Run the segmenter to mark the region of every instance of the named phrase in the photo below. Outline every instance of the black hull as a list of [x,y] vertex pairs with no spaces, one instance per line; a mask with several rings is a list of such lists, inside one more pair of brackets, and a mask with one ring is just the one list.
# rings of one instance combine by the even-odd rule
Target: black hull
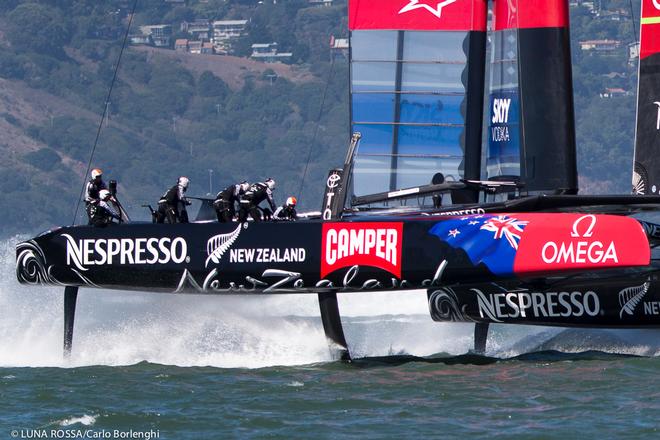
[[650,268],[634,271],[604,273],[601,277],[585,276],[545,279],[530,283],[512,282],[474,284],[428,290],[429,306],[432,319],[441,322],[463,322],[601,328],[623,328],[660,327],[660,265],[656,261]]
[[372,217],[334,222],[313,221],[239,224],[202,223],[170,225],[132,224],[103,228],[76,226],[53,230],[17,246],[17,279],[24,284],[44,284],[171,293],[229,295],[254,294],[321,293],[424,289],[428,290],[430,312],[434,320],[596,327],[621,327],[660,326],[659,261],[651,259],[649,242],[655,242],[655,230],[625,216],[564,213],[483,214],[463,216]]
[[[167,225],[129,224],[102,229],[85,226],[64,227],[17,245],[17,275],[20,282],[26,284],[70,285],[123,290],[134,290],[170,293],[234,294],[247,293],[309,293],[346,291],[419,289],[429,287],[440,264],[447,258],[454,264],[442,275],[445,281],[457,281],[465,277],[487,280],[494,278],[487,270],[475,266],[457,251],[428,236],[428,228],[439,221],[435,219],[410,222],[384,222],[383,229],[396,224],[405,238],[393,265],[382,259],[383,266],[392,271],[368,265],[350,264],[328,273],[323,272],[321,264],[323,221],[231,224],[212,223]],[[217,252],[215,261],[208,251],[209,241],[218,235],[225,252]],[[94,250],[98,241],[104,252],[113,245],[112,262]],[[82,248],[82,257],[76,258],[71,243]],[[140,241],[141,257],[137,265],[135,244]],[[131,247],[122,258],[122,246]],[[158,260],[152,250],[157,249]]]

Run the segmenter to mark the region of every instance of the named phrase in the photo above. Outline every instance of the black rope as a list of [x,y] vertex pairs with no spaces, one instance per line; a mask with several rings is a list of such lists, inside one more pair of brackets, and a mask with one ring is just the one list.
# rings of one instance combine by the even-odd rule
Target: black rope
[[636,29],[634,12],[632,0],[629,0],[631,16],[634,37],[632,42],[637,43],[638,41],[638,35]]
[[118,57],[113,76],[104,106],[101,119],[97,131],[96,136],[90,155],[85,174],[84,173],[83,182],[76,206],[72,222],[72,226],[75,224],[80,205],[86,186],[86,180],[89,173],[102,128],[106,115],[111,96],[118,73],[122,56],[125,49],[138,0],[135,0],[133,6],[130,16],[129,21],[124,37],[121,49]]
[[309,147],[307,160],[305,166],[298,193],[298,199],[302,201],[303,188],[308,168],[310,162],[313,149],[316,139],[320,125],[324,104],[329,86],[334,72],[334,58],[335,60],[334,53],[331,57],[331,64],[330,69],[325,87],[323,93],[320,107],[316,125],[312,140]]

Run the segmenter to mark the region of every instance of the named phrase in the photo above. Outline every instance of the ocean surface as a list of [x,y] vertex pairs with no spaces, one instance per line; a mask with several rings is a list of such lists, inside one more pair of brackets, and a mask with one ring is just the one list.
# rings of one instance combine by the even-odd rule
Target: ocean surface
[[65,361],[62,356],[63,300],[62,288],[31,288],[18,285],[14,278],[14,239],[0,242],[0,438],[148,438],[171,439],[277,438],[495,438],[660,438],[660,331],[567,330],[535,327],[493,326],[485,356],[470,354],[473,325],[433,323],[428,314],[424,291],[339,295],[349,345],[354,355],[365,358],[346,364],[333,359],[324,337],[315,296],[290,296],[218,297],[81,290],[78,299],[72,357]]

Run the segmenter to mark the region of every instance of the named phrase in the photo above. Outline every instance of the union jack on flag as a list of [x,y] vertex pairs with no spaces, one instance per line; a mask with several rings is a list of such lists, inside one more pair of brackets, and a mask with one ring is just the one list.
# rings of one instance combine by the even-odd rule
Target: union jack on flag
[[495,274],[504,276],[514,274],[513,268],[515,257],[526,226],[529,222],[505,215],[497,215],[484,214],[480,215],[471,215],[459,218],[453,218],[437,223],[429,230],[430,234],[434,235],[454,248],[464,250],[474,265],[484,264],[489,270]]
[[528,224],[528,221],[523,221],[512,218],[508,218],[504,215],[500,215],[494,218],[491,218],[482,225],[480,229],[494,232],[494,239],[500,239],[504,237],[514,249],[518,250],[518,242],[520,241],[524,226]]

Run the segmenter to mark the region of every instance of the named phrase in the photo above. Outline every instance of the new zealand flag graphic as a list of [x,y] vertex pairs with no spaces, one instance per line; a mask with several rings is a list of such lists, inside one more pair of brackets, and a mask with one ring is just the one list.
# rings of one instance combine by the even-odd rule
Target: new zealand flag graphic
[[514,262],[519,243],[524,229],[528,222],[504,215],[489,215],[485,214],[452,219],[438,223],[431,228],[429,233],[435,235],[453,247],[461,249],[465,251],[474,265],[482,263],[492,272],[497,275],[511,275],[514,271]]

